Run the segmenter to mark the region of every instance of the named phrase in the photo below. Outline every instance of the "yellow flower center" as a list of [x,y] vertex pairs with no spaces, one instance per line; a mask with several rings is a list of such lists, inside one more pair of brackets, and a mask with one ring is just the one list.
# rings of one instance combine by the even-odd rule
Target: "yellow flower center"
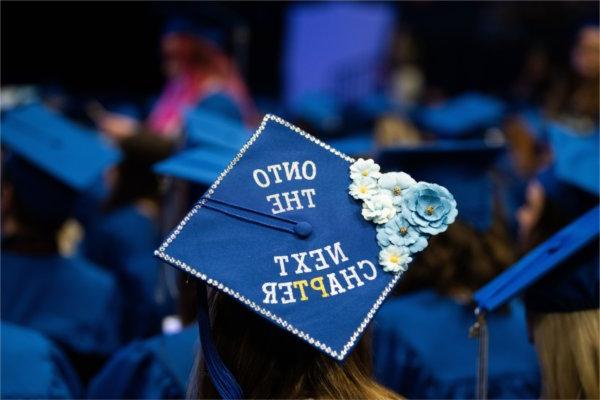
[[359,192],[363,194],[367,193],[368,191],[367,187],[365,186],[360,186],[359,188]]
[[434,211],[434,207],[432,206],[428,206],[425,210],[426,214],[429,215],[433,215]]
[[403,236],[407,234],[408,230],[408,228],[406,227],[401,227],[400,230],[400,234]]
[[401,193],[401,188],[398,186],[396,186],[395,188],[394,186],[393,193],[395,196],[399,196]]
[[362,173],[363,176],[367,177],[369,174],[368,170],[364,170]]
[[397,263],[401,260],[400,259],[397,255],[392,255],[390,258],[390,262],[393,263]]

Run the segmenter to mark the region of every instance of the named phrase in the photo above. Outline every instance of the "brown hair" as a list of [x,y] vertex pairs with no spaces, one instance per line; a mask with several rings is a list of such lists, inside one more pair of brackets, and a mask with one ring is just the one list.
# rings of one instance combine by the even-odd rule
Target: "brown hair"
[[599,380],[599,333],[600,327],[599,310],[595,309],[575,312],[539,314],[533,315],[531,319],[534,340],[541,366],[543,386],[543,394],[545,398],[566,399],[600,399]]
[[[212,334],[219,354],[239,383],[246,398],[384,398],[397,399],[399,396],[376,383],[372,377],[372,366],[370,342],[370,335],[366,334],[359,342],[344,362],[339,362],[315,349],[289,333],[274,326],[229,297],[217,292],[213,297],[211,303]],[[188,397],[199,398],[217,398],[218,394],[209,379],[199,355]]]
[[405,273],[397,288],[397,293],[405,293],[417,290],[432,288],[442,295],[465,295],[470,298],[471,294],[496,276],[514,261],[514,255],[506,228],[497,214],[490,229],[485,232],[480,232],[459,219],[449,226],[447,231],[440,235],[430,238],[429,245],[426,250],[418,255],[410,269]]

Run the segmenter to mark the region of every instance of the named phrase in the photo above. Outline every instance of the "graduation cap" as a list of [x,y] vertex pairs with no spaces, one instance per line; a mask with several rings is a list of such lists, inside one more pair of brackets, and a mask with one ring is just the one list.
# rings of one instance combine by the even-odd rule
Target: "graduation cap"
[[416,179],[435,182],[450,189],[460,206],[460,219],[480,231],[488,229],[492,222],[493,210],[494,185],[490,173],[496,161],[505,150],[505,146],[500,143],[491,143],[481,140],[472,139],[470,140],[441,140],[412,147],[392,147],[381,150],[378,159],[382,167],[389,169],[399,169],[412,175]]
[[600,173],[598,167],[600,160],[600,129],[583,134],[573,132],[565,126],[557,123],[552,123],[547,126],[547,131],[549,139],[554,155],[554,168],[557,178],[596,195],[600,195]]
[[215,181],[221,172],[230,162],[235,157],[236,152],[226,148],[214,147],[195,148],[184,151],[154,165],[153,170],[159,174],[174,177],[208,186]]
[[487,335],[485,323],[485,314],[494,311],[524,291],[528,310],[547,313],[554,312],[569,312],[599,308],[598,250],[597,241],[600,230],[600,207],[596,206],[562,229],[522,258],[515,264],[475,293],[473,297],[477,307],[478,322],[474,326],[474,332],[478,334],[480,341],[480,368],[478,381],[480,398],[485,398],[485,379],[487,359],[486,349]]
[[[576,253],[586,245],[599,236],[600,207],[595,207],[554,235],[522,258],[514,265],[474,294],[474,299],[481,312],[487,312],[495,310],[539,280],[540,278],[561,266],[571,256]],[[597,279],[589,282],[582,286],[595,285],[595,308],[598,304],[598,283]],[[582,300],[581,305],[582,309],[590,308],[586,300]],[[571,293],[578,298],[583,292],[578,290]],[[595,268],[597,278],[597,264]],[[576,269],[571,266],[570,271]],[[577,307],[573,306],[570,312]],[[567,281],[562,282],[567,285]]]
[[415,115],[416,122],[424,129],[433,133],[441,137],[452,138],[457,138],[471,136],[478,134],[483,130],[494,126],[500,123],[506,110],[504,103],[499,100],[492,97],[474,93],[467,93],[449,100],[441,104],[437,105],[429,106],[417,111]]
[[2,129],[1,142],[11,151],[5,167],[15,188],[16,197],[23,203],[34,220],[56,223],[63,221],[71,211],[77,193],[83,191],[95,184],[104,170],[119,160],[120,156],[119,152],[107,144],[94,132],[88,131],[37,104],[16,109],[5,114],[2,119]]
[[118,161],[120,157],[119,151],[105,143],[97,133],[85,129],[67,120],[42,106],[36,104],[20,108],[5,114],[2,120],[2,131],[1,140],[10,150],[68,186],[76,190],[84,190],[94,183],[96,178],[108,167]]
[[185,118],[185,131],[187,135],[186,144],[191,147],[203,144],[208,145],[212,145],[227,148],[237,152],[249,138],[249,134],[240,121],[229,119],[211,112],[196,109],[188,111]]
[[[371,160],[353,159],[278,117],[267,115],[255,133],[155,253],[157,257],[231,296],[261,316],[333,358],[343,360],[350,353],[369,323],[412,259],[411,253],[425,248],[429,235],[443,232],[456,216],[456,203],[446,188],[424,182],[416,182],[406,174],[398,173],[381,174],[377,165]],[[199,319],[201,340],[206,365],[214,385],[224,398],[243,398],[243,393],[219,357],[211,339],[205,296],[201,296]]]
[[345,153],[351,156],[357,156],[370,154],[375,150],[376,146],[375,140],[372,133],[361,133],[349,136],[333,139],[329,141],[330,145],[344,153]]

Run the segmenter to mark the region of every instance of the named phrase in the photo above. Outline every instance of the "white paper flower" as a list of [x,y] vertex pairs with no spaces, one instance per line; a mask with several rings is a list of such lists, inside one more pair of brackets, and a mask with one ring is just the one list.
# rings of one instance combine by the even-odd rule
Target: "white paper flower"
[[391,245],[382,249],[379,254],[379,262],[383,267],[384,272],[394,272],[394,273],[407,270],[408,265],[412,260],[409,250],[405,247],[400,247]]
[[370,198],[378,192],[377,181],[371,178],[360,177],[360,178],[355,179],[349,187],[349,192],[352,197],[358,200],[366,200]]
[[378,192],[368,199],[365,199],[363,203],[362,216],[367,220],[372,221],[377,224],[385,224],[396,215],[396,208],[393,202],[393,197],[385,192]]
[[390,193],[393,197],[395,205],[401,205],[402,197],[403,192],[411,186],[417,183],[410,175],[404,172],[389,172],[381,175],[378,181],[378,185],[382,191],[386,191]]
[[371,159],[365,160],[360,158],[352,164],[350,168],[350,176],[354,181],[360,177],[377,179],[381,176],[380,170],[380,166]]

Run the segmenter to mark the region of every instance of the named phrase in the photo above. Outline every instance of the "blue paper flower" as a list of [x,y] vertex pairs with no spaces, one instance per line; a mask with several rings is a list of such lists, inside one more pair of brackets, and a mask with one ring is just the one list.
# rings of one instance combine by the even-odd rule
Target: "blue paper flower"
[[407,247],[412,254],[423,250],[428,244],[426,235],[422,233],[413,226],[409,224],[407,220],[400,215],[396,215],[395,217],[384,225],[377,227],[377,238],[378,242],[381,247],[389,246],[391,244],[400,247]]
[[388,192],[392,196],[394,200],[394,204],[400,206],[402,199],[402,195],[407,188],[417,183],[411,176],[404,172],[389,172],[381,175],[379,179],[378,178],[378,183],[380,190]]
[[412,225],[421,232],[433,235],[446,231],[448,225],[454,221],[458,213],[456,206],[456,202],[453,197],[447,189],[439,185],[425,182],[419,182],[403,192],[402,216]]

